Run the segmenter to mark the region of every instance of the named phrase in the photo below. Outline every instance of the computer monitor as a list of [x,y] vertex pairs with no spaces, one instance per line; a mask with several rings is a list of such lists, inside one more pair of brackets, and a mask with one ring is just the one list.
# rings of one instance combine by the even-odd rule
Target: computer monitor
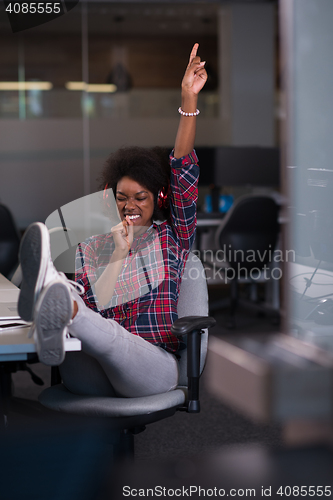
[[[213,185],[217,187],[230,186],[252,186],[279,187],[280,183],[280,153],[279,148],[273,147],[237,146],[195,146],[195,150],[198,156],[200,169],[199,186],[203,187]],[[161,155],[163,161],[167,162],[169,153],[173,148],[157,148],[156,152]]]
[[215,153],[214,178],[214,184],[218,186],[237,186],[242,185],[276,187],[280,185],[280,155],[279,148],[271,147],[256,147],[246,146],[242,147],[234,146],[224,146],[222,147],[217,147]]
[[215,183],[215,169],[216,147],[208,147],[200,146],[194,148],[198,157],[200,169],[199,186],[209,186]]

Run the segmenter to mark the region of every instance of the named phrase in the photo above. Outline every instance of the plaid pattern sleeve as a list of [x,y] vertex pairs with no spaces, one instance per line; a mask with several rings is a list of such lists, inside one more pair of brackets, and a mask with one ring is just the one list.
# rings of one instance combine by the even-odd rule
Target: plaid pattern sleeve
[[171,167],[171,208],[172,226],[180,241],[180,244],[184,249],[189,251],[194,241],[196,225],[196,210],[198,194],[198,181],[199,173],[198,160],[194,149],[191,154],[179,159],[175,159],[171,153],[170,157]]
[[94,236],[79,245],[76,257],[76,280],[86,288],[83,298],[88,306],[106,318],[114,320],[131,333],[140,336],[149,342],[175,354],[184,347],[183,342],[171,333],[171,326],[177,318],[177,307],[180,285],[184,268],[195,234],[196,219],[197,187],[199,172],[195,151],[179,160],[170,156],[171,172],[171,219],[160,224],[154,224],[144,233],[134,240],[130,251],[124,262],[109,307],[99,310],[94,290],[94,284],[107,265],[114,248],[112,234]]

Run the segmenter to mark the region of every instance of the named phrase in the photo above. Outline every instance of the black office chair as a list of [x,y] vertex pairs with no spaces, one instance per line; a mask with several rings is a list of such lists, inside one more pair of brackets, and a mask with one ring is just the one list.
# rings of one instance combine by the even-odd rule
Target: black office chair
[[[272,197],[261,195],[249,195],[238,198],[221,223],[216,232],[215,239],[216,247],[223,251],[226,276],[230,282],[230,316],[226,327],[235,328],[235,313],[239,301],[238,294],[239,282],[242,281],[254,285],[260,281],[262,269],[271,264],[276,246],[279,232],[279,206]],[[210,311],[219,309],[224,302],[218,301],[211,303]],[[274,311],[276,316],[279,311]]]
[[131,398],[103,397],[79,395],[71,392],[62,384],[52,386],[42,392],[38,400],[49,409],[82,416],[107,417],[110,421],[111,426],[119,431],[121,436],[119,454],[133,453],[134,449],[133,435],[144,430],[146,425],[173,415],[178,410],[183,410],[194,414],[200,412],[199,393],[199,379],[204,367],[207,350],[208,333],[207,329],[215,325],[215,320],[208,316],[208,297],[206,280],[203,266],[201,262],[194,254],[190,254],[186,264],[180,290],[178,306],[178,318],[172,326],[172,332],[177,336],[185,336],[184,341],[187,337],[187,349],[181,352],[181,358],[179,362],[180,375],[178,389],[169,392],[145,397]]
[[18,255],[20,240],[20,235],[10,210],[4,205],[0,203],[0,273],[4,275],[5,277],[10,279],[18,265]]

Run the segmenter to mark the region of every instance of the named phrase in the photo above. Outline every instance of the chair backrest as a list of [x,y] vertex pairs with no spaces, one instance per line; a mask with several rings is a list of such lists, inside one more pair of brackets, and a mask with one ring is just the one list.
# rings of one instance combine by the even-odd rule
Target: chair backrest
[[274,250],[276,245],[279,231],[279,224],[278,220],[279,206],[273,198],[269,196],[259,195],[248,195],[238,199],[218,228],[216,234],[216,246],[225,252],[225,259],[231,267],[235,267],[239,265],[247,269],[259,268],[261,269],[272,259]]
[[[208,316],[208,293],[205,272],[202,262],[194,253],[190,253],[187,260],[184,271],[181,284],[178,305],[178,317],[191,316]],[[187,375],[186,371],[187,365],[187,357],[186,350],[180,352],[181,358],[179,362],[180,371],[179,386],[187,386]],[[201,354],[200,367],[202,372],[206,360],[208,339],[208,330],[201,337]]]
[[4,205],[0,203],[0,272],[9,279],[15,270],[18,264],[18,256],[20,241],[20,236],[12,215],[8,208]]

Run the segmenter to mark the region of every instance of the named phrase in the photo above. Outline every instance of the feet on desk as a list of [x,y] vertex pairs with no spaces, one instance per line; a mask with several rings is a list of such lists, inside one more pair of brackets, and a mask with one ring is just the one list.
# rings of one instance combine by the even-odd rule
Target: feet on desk
[[79,293],[83,293],[83,287],[76,283],[70,282],[63,273],[58,273],[53,264],[50,251],[50,239],[47,227],[41,223],[33,223],[27,229],[21,242],[19,256],[23,277],[18,304],[18,311],[22,319],[28,322],[34,320],[34,309],[39,296],[44,288],[51,283],[55,281],[62,281],[67,288],[74,287]]
[[65,340],[67,332],[67,326],[71,319],[73,311],[73,302],[69,288],[63,281],[59,280],[53,282],[43,289],[38,299],[35,309],[33,331],[38,356],[40,361],[45,364],[51,366],[56,366],[62,363],[65,357]]
[[49,231],[43,223],[33,223],[28,228],[22,240],[19,255],[23,279],[18,304],[18,312],[24,321],[33,321],[31,332],[34,336],[38,356],[40,361],[47,365],[54,366],[61,364],[65,356],[64,342],[67,332],[67,326],[72,318],[73,310],[73,301],[71,289],[75,289],[79,294],[84,292],[83,287],[77,283],[69,281],[63,273],[58,273],[53,264],[51,257]]

